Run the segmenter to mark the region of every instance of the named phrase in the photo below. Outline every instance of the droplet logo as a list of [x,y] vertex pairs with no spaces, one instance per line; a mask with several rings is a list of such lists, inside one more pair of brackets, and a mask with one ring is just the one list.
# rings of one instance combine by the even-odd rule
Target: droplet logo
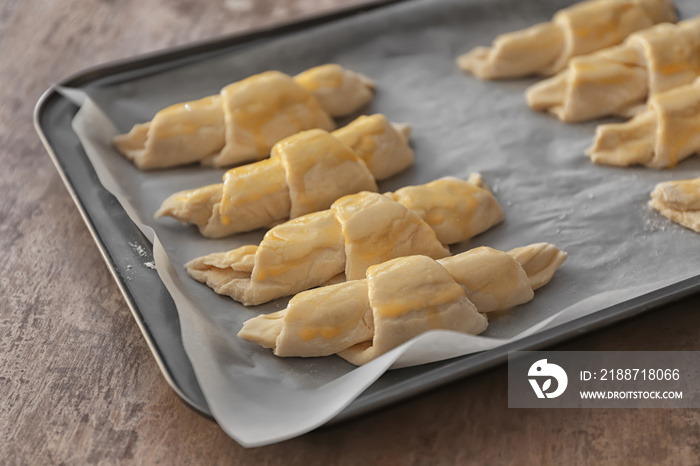
[[[563,368],[555,364],[548,363],[546,359],[542,359],[535,362],[530,368],[528,372],[528,377],[536,377],[528,379],[535,393],[538,398],[555,398],[561,395],[566,389],[568,382],[568,378],[566,373]],[[548,392],[552,384],[552,378],[558,382],[556,388],[553,392]],[[538,379],[544,380],[541,386]]]

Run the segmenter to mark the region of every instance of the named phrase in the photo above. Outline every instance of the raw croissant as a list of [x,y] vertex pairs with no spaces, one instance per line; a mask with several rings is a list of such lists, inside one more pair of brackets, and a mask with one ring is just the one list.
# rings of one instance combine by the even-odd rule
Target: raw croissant
[[534,110],[547,110],[564,122],[584,121],[608,115],[631,116],[643,109],[648,97],[675,87],[691,83],[700,75],[700,16],[675,24],[663,23],[633,34],[622,45],[602,50],[596,53],[575,58],[569,64],[567,69],[553,77],[531,86],[526,93],[528,103]]
[[268,156],[271,146],[284,138],[304,130],[318,128],[330,131],[336,126],[331,118],[354,112],[369,102],[373,95],[374,84],[367,77],[335,65],[324,65],[306,71],[294,78],[276,71],[262,73],[224,87],[219,94],[194,101],[176,104],[158,112],[150,122],[135,125],[129,133],[114,137],[114,143],[118,150],[141,169],[165,168],[197,162],[214,167],[223,167],[262,159]]
[[555,14],[551,22],[541,23],[525,29],[501,35],[496,38],[491,48],[478,47],[457,59],[459,67],[483,79],[517,78],[535,74],[548,76],[563,70],[571,58],[590,53],[621,43],[628,35],[661,22],[676,22],[676,15],[673,0],[588,0],[561,10]]
[[680,161],[700,151],[700,77],[693,84],[678,87],[651,97],[647,109],[626,123],[600,125],[597,129],[594,145],[588,150],[588,155],[594,163],[620,166],[627,166],[635,164],[642,164],[652,168],[673,168]]
[[[268,231],[259,246],[246,246],[226,252],[212,254],[194,259],[185,265],[190,276],[212,288],[217,293],[229,296],[245,305],[255,305],[328,283],[363,278],[368,267],[397,257],[419,254],[440,258],[448,256],[447,242],[462,241],[484,231],[503,220],[503,211],[489,191],[481,187],[481,178],[477,175],[465,181],[454,178],[444,178],[424,185],[406,188],[385,195],[369,192],[346,196],[334,202],[330,210],[305,215],[279,225]],[[403,203],[415,206],[415,211]]]
[[332,202],[345,195],[365,190],[377,191],[375,180],[386,178],[410,166],[413,161],[413,153],[407,142],[408,126],[394,126],[381,114],[369,116],[362,116],[345,127],[330,133],[319,129],[302,132],[281,141],[274,146],[269,159],[231,169],[224,174],[224,183],[176,193],[166,199],[154,216],[171,216],[181,221],[196,224],[203,236],[217,238],[270,225],[286,219],[329,208]]
[[488,320],[483,313],[502,310],[530,301],[534,295],[533,290],[547,283],[566,258],[566,254],[549,243],[539,243],[505,253],[484,246],[436,261],[426,256],[401,257],[369,268],[365,278],[302,292],[291,299],[286,309],[271,314],[258,316],[247,321],[238,335],[244,339],[272,349],[277,356],[315,357],[336,354],[357,365],[364,364],[416,336],[429,330],[444,329],[479,335],[488,327]]
[[668,218],[700,234],[700,178],[694,179],[664,182],[657,185],[651,196],[650,206],[655,209]]

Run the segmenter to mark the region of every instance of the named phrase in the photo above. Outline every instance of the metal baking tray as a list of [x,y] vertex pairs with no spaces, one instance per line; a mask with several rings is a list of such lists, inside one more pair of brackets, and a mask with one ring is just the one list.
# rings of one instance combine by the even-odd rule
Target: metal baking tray
[[[114,197],[101,185],[70,124],[78,108],[56,90],[60,86],[84,89],[116,82],[126,82],[130,79],[174,68],[268,40],[276,39],[376,9],[389,8],[396,3],[410,3],[412,0],[391,0],[353,8],[283,26],[274,27],[203,42],[94,67],[71,76],[47,90],[36,105],[34,116],[35,127],[65,183],[137,322],[166,380],[184,401],[201,414],[211,415],[183,346],[178,317],[174,302],[158,276],[133,267],[135,257],[141,262],[152,259],[151,245]],[[622,320],[693,294],[700,292],[700,274],[666,287],[489,351],[420,366],[387,372],[331,422],[345,420],[415,395],[506,361],[508,352],[542,348]]]

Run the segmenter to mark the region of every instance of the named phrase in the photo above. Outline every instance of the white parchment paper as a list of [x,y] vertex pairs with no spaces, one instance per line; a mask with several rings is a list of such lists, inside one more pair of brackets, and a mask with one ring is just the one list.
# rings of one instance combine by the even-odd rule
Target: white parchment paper
[[[225,431],[244,446],[265,445],[300,435],[330,420],[390,367],[404,367],[486,350],[699,274],[700,236],[666,220],[647,206],[650,191],[660,181],[700,176],[700,157],[691,158],[672,171],[654,171],[642,168],[620,169],[592,165],[583,153],[593,138],[595,124],[565,125],[548,116],[528,110],[522,93],[534,80],[483,82],[461,73],[454,64],[455,57],[477,45],[488,45],[497,34],[543,21],[571,1],[472,1],[413,1],[296,34],[279,40],[261,42],[168,70],[129,77],[120,82],[106,82],[66,94],[83,103],[72,124],[101,181],[153,243],[157,271],[176,302],[181,323],[184,346],[214,417]],[[220,181],[224,170],[190,167],[147,173],[139,172],[110,145],[111,138],[170,104],[215,93],[226,84],[271,68],[292,74],[326,62],[336,62],[374,78],[379,88],[371,111],[385,113],[392,120],[412,124],[416,166],[379,185],[382,192],[448,175],[466,178],[472,171],[480,171],[504,208],[507,221],[471,241],[451,248],[454,254],[482,244],[503,250],[545,240],[568,252],[569,258],[549,285],[538,291],[532,302],[495,317],[482,337],[448,332],[427,333],[359,369],[338,358],[275,358],[272,353],[235,337],[243,322],[257,314],[285,308],[285,299],[248,309],[187,277],[182,264],[196,256],[259,242],[264,232],[258,231],[223,240],[209,240],[171,219],[153,220],[153,214],[170,193]],[[700,14],[700,4],[694,0],[677,0],[682,18]]]

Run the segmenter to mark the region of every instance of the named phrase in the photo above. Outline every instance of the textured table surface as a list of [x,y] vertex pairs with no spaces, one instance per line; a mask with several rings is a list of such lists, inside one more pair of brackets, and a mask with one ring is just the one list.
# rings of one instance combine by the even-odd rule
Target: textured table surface
[[[56,81],[83,68],[103,62],[267,24],[291,20],[330,9],[358,4],[363,0],[221,0],[206,2],[191,0],[61,0],[0,0],[0,233],[0,463],[5,464],[325,464],[700,464],[700,410],[516,410],[507,408],[507,373],[503,366],[359,420],[325,429],[277,445],[247,450],[240,447],[215,424],[188,409],[165,382],[77,210],[32,127],[32,110],[41,93]],[[559,346],[561,350],[700,350],[700,296]]]

